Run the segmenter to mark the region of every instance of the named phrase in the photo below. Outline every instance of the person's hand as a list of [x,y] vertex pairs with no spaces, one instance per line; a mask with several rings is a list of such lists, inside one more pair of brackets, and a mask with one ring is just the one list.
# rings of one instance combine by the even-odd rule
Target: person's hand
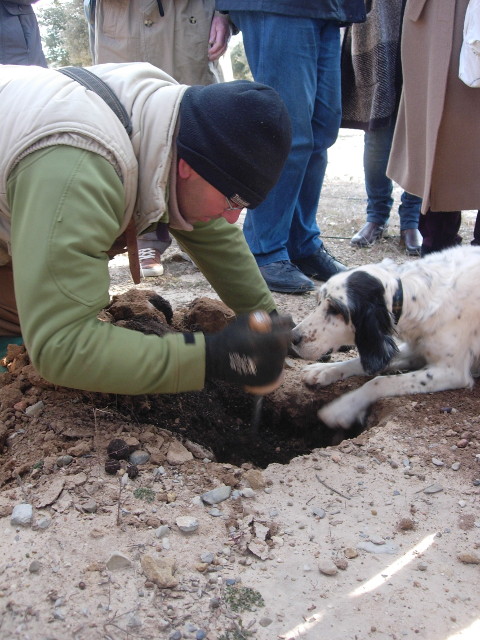
[[229,19],[228,15],[216,14],[212,19],[209,40],[208,60],[214,61],[221,57],[226,52],[231,33]]
[[207,380],[217,379],[248,387],[267,387],[271,390],[280,383],[284,362],[290,344],[291,320],[288,316],[282,316],[276,315],[270,318],[267,313],[268,327],[264,330],[255,329],[255,323],[251,321],[257,314],[242,315],[218,334],[205,334],[206,350],[206,372],[205,376]]

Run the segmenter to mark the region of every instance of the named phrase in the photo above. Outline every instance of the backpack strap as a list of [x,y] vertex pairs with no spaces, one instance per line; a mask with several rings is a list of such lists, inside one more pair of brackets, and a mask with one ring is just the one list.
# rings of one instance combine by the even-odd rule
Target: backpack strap
[[130,136],[132,132],[132,124],[129,116],[126,110],[112,89],[99,77],[87,69],[82,67],[77,67],[69,66],[60,68],[59,67],[58,71],[76,81],[83,86],[97,93],[108,105],[117,116],[126,130],[127,134]]
[[[131,136],[132,130],[132,124],[129,116],[126,110],[112,89],[99,77],[85,68],[69,66],[57,69],[59,72],[76,81],[84,87],[97,93],[106,103],[120,120],[128,135]],[[138,245],[136,232],[133,218],[132,216],[124,233],[118,241],[113,245],[121,244],[126,245],[128,253],[130,270],[134,284],[139,284],[141,280],[141,275],[138,251]]]

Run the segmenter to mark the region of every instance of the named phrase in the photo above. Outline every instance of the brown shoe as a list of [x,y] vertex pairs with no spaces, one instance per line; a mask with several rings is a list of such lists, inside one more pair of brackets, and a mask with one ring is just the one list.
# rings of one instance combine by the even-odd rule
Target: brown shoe
[[405,247],[407,255],[415,256],[416,255],[420,255],[423,239],[418,229],[412,228],[410,229],[402,230],[400,236],[400,245]]
[[388,225],[382,225],[371,222],[367,222],[362,229],[351,238],[351,245],[359,247],[367,247],[371,246],[385,234]]

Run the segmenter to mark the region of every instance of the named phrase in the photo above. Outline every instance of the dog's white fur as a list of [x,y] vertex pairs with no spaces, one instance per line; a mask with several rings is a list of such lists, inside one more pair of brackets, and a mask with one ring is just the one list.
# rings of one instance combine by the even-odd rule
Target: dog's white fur
[[[351,376],[393,372],[397,374],[375,377],[356,390],[348,393],[321,408],[318,417],[330,428],[348,428],[358,421],[363,422],[369,406],[380,398],[471,387],[480,359],[480,247],[464,246],[431,254],[419,260],[397,265],[391,259],[342,272],[330,278],[318,291],[316,309],[293,329],[293,345],[299,356],[309,360],[316,360],[344,345],[356,345],[360,357],[340,362],[316,363],[305,368],[305,383],[310,386],[324,386]],[[403,289],[403,307],[397,325],[391,308],[400,279]]]

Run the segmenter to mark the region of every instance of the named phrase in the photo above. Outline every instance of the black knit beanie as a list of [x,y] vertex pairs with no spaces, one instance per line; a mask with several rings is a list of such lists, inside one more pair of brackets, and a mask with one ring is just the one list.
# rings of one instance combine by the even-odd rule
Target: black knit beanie
[[193,86],[186,90],[182,99],[180,110],[180,126],[177,141],[178,156],[183,159],[205,180],[240,207],[255,208],[263,201],[279,177],[290,149],[291,141],[291,131],[289,115],[283,102],[275,89],[259,83],[240,80],[204,86]]

